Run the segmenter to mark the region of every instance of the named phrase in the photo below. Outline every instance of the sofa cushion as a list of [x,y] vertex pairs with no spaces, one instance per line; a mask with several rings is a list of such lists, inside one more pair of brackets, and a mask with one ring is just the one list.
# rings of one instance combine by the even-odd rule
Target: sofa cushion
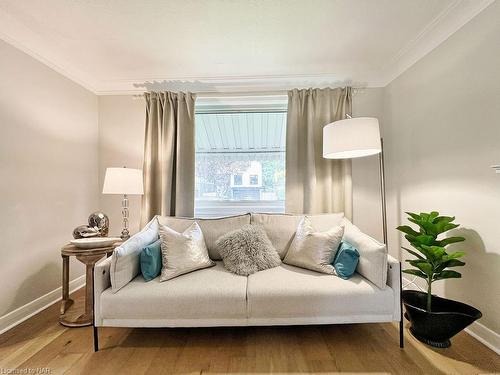
[[259,226],[249,224],[237,230],[228,233],[220,237],[216,243],[223,260],[224,266],[230,271],[236,274],[243,275],[248,275],[266,269],[278,266],[282,261],[267,236],[263,228]]
[[335,270],[332,264],[342,238],[344,230],[342,226],[335,226],[324,232],[316,232],[308,216],[304,216],[299,223],[295,236],[283,261],[284,263],[311,270],[318,272],[329,274],[334,274]]
[[336,317],[339,322],[346,316],[346,321],[356,321],[356,316],[365,316],[384,317],[391,320],[394,307],[394,296],[391,288],[381,289],[358,274],[353,275],[348,281],[332,275],[323,274],[284,264],[278,267],[262,271],[248,276],[248,317],[255,323],[266,324],[276,320],[289,318],[304,319],[311,319],[311,321],[319,321],[323,318]]
[[[304,215],[286,214],[269,214],[257,213],[251,215],[251,223],[259,225],[263,227],[272,243],[283,260],[294,237],[298,224]],[[318,231],[326,231],[333,227],[340,225],[344,216],[344,213],[335,213],[333,214],[327,214],[307,215],[311,220],[313,227]]]
[[108,289],[104,291],[101,297],[101,315],[103,319],[137,319],[141,320],[156,319],[227,319],[246,318],[246,297],[247,277],[235,275],[227,271],[220,261],[215,267],[203,269],[198,271],[182,275],[167,282],[160,283],[159,277],[147,283],[142,276],[137,277],[115,294]]
[[140,254],[145,247],[158,239],[158,223],[155,216],[139,233],[138,232],[114,250],[112,257],[110,271],[110,275],[112,290],[115,293],[123,287],[138,275],[140,271]]
[[186,230],[180,233],[164,225],[159,225],[159,230],[161,243],[162,267],[160,281],[166,281],[187,273],[216,265],[209,257],[203,234],[198,223],[193,222]]
[[250,224],[250,214],[245,214],[243,215],[210,219],[186,218],[171,217],[165,216],[158,216],[158,222],[171,228],[178,232],[182,232],[188,228],[195,220],[198,223],[202,230],[209,253],[210,258],[214,260],[220,260],[222,259],[215,244],[216,240],[221,236],[233,230],[239,229],[245,225]]
[[160,274],[162,266],[161,245],[161,240],[157,240],[144,248],[140,254],[140,264],[141,272],[146,282],[156,278]]
[[348,242],[356,248],[360,255],[358,265],[356,271],[364,277],[373,283],[378,287],[382,289],[386,288],[387,278],[387,250],[386,246],[367,235],[361,232],[359,228],[354,225],[348,220],[344,218],[344,240]]
[[344,279],[348,279],[355,273],[359,260],[359,253],[356,248],[346,241],[342,241],[336,254],[333,262],[333,266],[335,270],[335,274],[340,277]]

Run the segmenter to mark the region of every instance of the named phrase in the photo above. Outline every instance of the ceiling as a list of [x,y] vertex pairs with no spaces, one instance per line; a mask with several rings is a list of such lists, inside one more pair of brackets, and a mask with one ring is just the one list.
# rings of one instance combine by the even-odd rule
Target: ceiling
[[366,87],[384,86],[448,37],[490,4],[492,0],[219,0],[0,0],[0,37],[97,94],[130,93],[167,86],[200,91],[243,91],[280,89],[292,87],[319,86],[345,83]]

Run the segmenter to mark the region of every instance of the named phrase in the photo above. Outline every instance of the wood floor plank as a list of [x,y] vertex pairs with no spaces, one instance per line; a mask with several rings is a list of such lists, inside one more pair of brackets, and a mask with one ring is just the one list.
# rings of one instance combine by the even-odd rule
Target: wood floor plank
[[500,357],[475,339],[463,332],[454,337],[452,347],[447,349],[434,349],[424,345],[410,335],[406,327],[406,344],[404,349],[399,348],[397,325],[391,324],[357,324],[313,326],[267,327],[238,327],[165,329],[99,328],[100,351],[94,354],[92,343],[92,327],[76,328],[66,328],[58,324],[58,306],[54,305],[0,336],[0,369],[12,369],[49,368],[52,374],[132,374],[136,375],[185,374],[301,373],[404,374],[473,374],[500,373]]

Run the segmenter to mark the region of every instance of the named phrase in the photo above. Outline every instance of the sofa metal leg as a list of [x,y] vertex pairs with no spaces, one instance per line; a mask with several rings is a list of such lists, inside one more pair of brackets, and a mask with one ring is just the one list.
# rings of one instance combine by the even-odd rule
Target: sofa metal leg
[[93,336],[94,348],[94,352],[97,352],[99,350],[98,335],[98,330],[96,326],[94,324],[93,329]]
[[93,336],[94,352],[98,352],[99,348],[98,337],[98,330],[95,324],[95,302],[94,289],[95,285],[94,274],[94,267],[92,267],[92,318]]
[[404,348],[404,327],[403,312],[402,293],[403,289],[402,284],[402,262],[398,262],[400,263],[400,271],[399,275],[400,281],[400,313],[399,332],[400,348]]
[[399,324],[399,335],[400,345],[399,343],[400,348],[404,348],[404,327],[402,319]]

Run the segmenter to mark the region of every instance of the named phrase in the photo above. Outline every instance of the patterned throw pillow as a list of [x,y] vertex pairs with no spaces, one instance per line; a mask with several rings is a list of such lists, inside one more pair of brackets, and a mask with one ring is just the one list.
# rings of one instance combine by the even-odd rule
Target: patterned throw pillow
[[263,228],[255,225],[246,225],[240,229],[235,230],[219,237],[216,242],[217,248],[223,260],[225,268],[234,273],[240,275],[249,275],[261,270],[276,267],[281,264],[281,260],[276,250],[272,245]]

